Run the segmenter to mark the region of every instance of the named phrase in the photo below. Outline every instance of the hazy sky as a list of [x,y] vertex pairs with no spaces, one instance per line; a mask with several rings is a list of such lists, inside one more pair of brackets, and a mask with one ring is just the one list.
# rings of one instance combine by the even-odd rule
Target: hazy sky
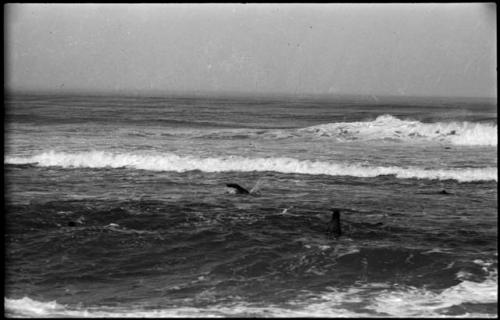
[[496,4],[445,4],[123,4],[9,4],[5,6],[6,88],[17,90],[156,92],[223,92],[304,94],[350,94],[496,97],[497,74],[496,67]]

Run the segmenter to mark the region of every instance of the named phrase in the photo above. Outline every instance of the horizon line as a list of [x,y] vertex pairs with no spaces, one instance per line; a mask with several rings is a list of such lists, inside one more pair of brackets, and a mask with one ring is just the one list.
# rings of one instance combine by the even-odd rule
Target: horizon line
[[84,95],[97,96],[143,97],[156,98],[175,97],[198,98],[262,98],[302,99],[328,99],[351,98],[367,98],[372,100],[385,99],[441,99],[498,100],[497,96],[447,96],[425,95],[377,94],[334,93],[307,93],[261,92],[221,91],[169,91],[161,92],[158,90],[73,90],[62,90],[44,89],[40,90],[32,89],[10,89],[4,88],[4,96],[21,95],[60,95],[58,96],[71,95],[79,96]]

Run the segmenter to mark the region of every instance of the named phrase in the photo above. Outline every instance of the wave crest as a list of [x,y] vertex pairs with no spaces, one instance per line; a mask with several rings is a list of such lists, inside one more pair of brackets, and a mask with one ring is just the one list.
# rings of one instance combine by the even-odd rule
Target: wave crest
[[28,157],[5,157],[5,164],[22,164],[35,163],[39,166],[59,166],[65,168],[118,168],[123,167],[155,171],[168,171],[183,172],[197,170],[208,172],[217,172],[238,171],[243,172],[260,171],[271,171],[285,173],[340,176],[369,177],[374,177],[382,175],[393,175],[398,178],[437,179],[442,180],[453,179],[460,182],[497,180],[497,167],[477,168],[443,169],[428,169],[416,167],[380,166],[368,166],[360,164],[350,164],[321,161],[300,160],[286,157],[250,158],[236,156],[200,158],[192,156],[181,156],[171,153],[143,155],[128,153],[120,153],[116,154],[100,151],[95,151],[75,153],[69,153],[51,151]]
[[402,120],[390,115],[382,115],[371,121],[331,123],[308,127],[299,130],[302,132],[312,133],[319,136],[336,137],[342,139],[360,139],[364,140],[385,139],[411,140],[420,139],[446,142],[455,145],[484,146],[497,146],[497,125],[492,123],[456,122],[445,122],[427,123],[411,120]]
[[[345,290],[333,288],[316,296],[309,293],[294,301],[290,301],[290,306],[279,306],[271,304],[267,306],[257,306],[244,302],[237,302],[229,304],[218,304],[201,308],[187,307],[160,308],[146,310],[140,307],[131,306],[127,307],[111,307],[103,306],[99,307],[77,308],[57,303],[56,301],[42,302],[26,297],[19,299],[4,298],[5,314],[9,317],[136,317],[226,317],[230,316],[279,317],[330,317],[333,309],[339,317],[370,317],[384,315],[395,317],[436,317],[451,316],[446,312],[450,308],[464,304],[495,304],[498,300],[497,285],[498,281],[496,269],[489,277],[482,282],[463,281],[440,292],[413,287],[402,286],[395,288],[383,283],[374,283],[362,286],[352,287]],[[491,317],[495,315],[489,312],[481,313],[477,312],[460,314],[459,317]],[[362,303],[367,305],[363,310],[355,311],[348,307],[353,303]]]

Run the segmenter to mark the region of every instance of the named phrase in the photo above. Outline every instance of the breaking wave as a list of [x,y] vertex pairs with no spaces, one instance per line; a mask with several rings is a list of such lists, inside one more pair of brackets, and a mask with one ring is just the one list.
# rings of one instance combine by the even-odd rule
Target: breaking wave
[[314,134],[318,136],[334,137],[342,139],[360,139],[364,140],[385,139],[412,140],[416,140],[420,139],[427,140],[439,141],[456,145],[481,146],[497,146],[497,125],[493,123],[455,122],[447,122],[425,123],[413,120],[402,120],[390,115],[382,115],[371,121],[349,122],[330,123],[298,129],[301,132],[305,132]]
[[102,151],[95,151],[75,153],[70,153],[50,151],[33,156],[25,157],[5,157],[5,163],[18,165],[23,164],[34,164],[45,167],[52,166],[59,166],[65,168],[118,168],[123,167],[155,171],[168,171],[183,172],[197,170],[208,172],[217,172],[238,171],[243,172],[260,171],[271,171],[285,173],[340,176],[369,177],[374,177],[382,175],[393,175],[398,178],[436,179],[443,180],[452,179],[460,182],[497,180],[497,167],[476,168],[430,169],[415,167],[381,166],[369,166],[358,163],[342,163],[321,161],[301,160],[285,157],[251,158],[237,156],[202,158],[191,156],[180,156],[172,153],[154,154],[148,155],[144,154],[120,153],[116,154]]
[[[19,299],[4,298],[5,315],[9,317],[161,317],[226,317],[230,316],[245,317],[251,316],[256,317],[366,317],[423,317],[452,316],[449,312],[456,306],[475,304],[496,304],[498,300],[497,286],[498,280],[496,271],[482,282],[465,281],[441,291],[436,291],[404,286],[396,288],[384,283],[375,283],[343,289],[332,288],[318,295],[310,293],[301,298],[291,301],[286,305],[255,306],[241,301],[229,304],[225,303],[201,308],[187,307],[178,307],[159,309],[144,309],[140,307],[74,307],[60,304],[55,301],[43,302],[26,297]],[[455,317],[496,317],[490,313],[469,313],[464,310],[455,315]],[[353,304],[365,306],[356,310],[352,310]]]

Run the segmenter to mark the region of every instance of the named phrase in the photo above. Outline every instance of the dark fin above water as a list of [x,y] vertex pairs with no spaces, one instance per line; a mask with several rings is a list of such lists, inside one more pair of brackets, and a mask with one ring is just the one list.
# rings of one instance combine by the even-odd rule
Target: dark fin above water
[[453,195],[453,193],[448,191],[444,189],[443,189],[439,191],[429,191],[417,192],[418,194],[435,195]]
[[225,185],[230,188],[234,188],[238,194],[249,194],[249,191],[242,187],[237,184],[233,183],[230,183]]
[[333,211],[331,219],[329,223],[328,224],[327,231],[329,235],[333,235],[334,237],[338,237],[342,234],[341,230],[340,215],[340,211],[337,209],[333,209]]
[[450,193],[443,189],[444,190],[442,190],[439,192],[437,193],[444,195],[448,195],[452,194]]

